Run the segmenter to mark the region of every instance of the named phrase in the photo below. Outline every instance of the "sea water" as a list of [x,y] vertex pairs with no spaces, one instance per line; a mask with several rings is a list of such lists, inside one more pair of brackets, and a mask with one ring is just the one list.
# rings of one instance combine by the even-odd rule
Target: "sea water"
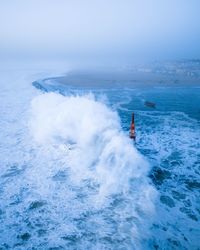
[[[51,70],[31,69],[25,70],[5,69],[1,71],[1,93],[0,122],[1,128],[0,141],[1,166],[0,181],[0,249],[198,249],[200,245],[200,179],[200,87],[196,84],[165,84],[161,82],[153,84],[142,84],[122,78],[113,78],[109,76],[109,80],[98,77],[81,76],[74,73],[75,78],[45,77],[57,75]],[[135,112],[136,143],[129,139],[129,130],[132,112]],[[144,105],[147,100],[155,103],[155,109]]]

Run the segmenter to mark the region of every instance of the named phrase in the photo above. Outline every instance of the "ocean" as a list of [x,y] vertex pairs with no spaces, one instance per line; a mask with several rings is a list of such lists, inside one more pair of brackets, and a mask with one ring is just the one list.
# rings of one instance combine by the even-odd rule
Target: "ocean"
[[[196,61],[186,61],[186,62],[158,64],[150,67],[139,66],[102,70],[72,70],[65,74],[65,66],[61,69],[49,68],[42,69],[38,66],[21,68],[1,68],[0,117],[0,163],[1,167],[0,178],[0,249],[96,249],[200,249],[200,102],[200,63]],[[129,133],[132,111],[135,115],[136,137],[135,143],[129,137]],[[147,106],[146,102],[154,103],[155,107]]]

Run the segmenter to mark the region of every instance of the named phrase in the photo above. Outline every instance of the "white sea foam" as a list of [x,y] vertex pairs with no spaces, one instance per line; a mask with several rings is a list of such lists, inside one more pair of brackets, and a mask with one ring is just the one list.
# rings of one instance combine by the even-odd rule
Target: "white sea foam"
[[[2,225],[0,237],[1,245],[8,244],[10,248],[17,248],[17,244],[22,244],[19,249],[28,249],[33,246],[39,249],[50,248],[62,246],[67,249],[101,249],[122,247],[134,249],[144,248],[143,238],[148,239],[148,227],[151,223],[151,218],[154,202],[155,192],[147,176],[149,169],[149,164],[136,149],[126,134],[122,131],[119,116],[106,105],[96,100],[92,95],[82,96],[64,96],[57,94],[38,94],[30,84],[35,78],[18,79],[14,74],[13,79],[6,73],[12,87],[9,90],[2,79],[2,107],[1,122],[3,130],[1,134],[1,179],[0,187],[1,191],[0,218]],[[31,237],[27,240],[21,240],[23,235]],[[29,130],[26,123],[30,117]],[[30,112],[29,108],[31,99],[33,99]]]
[[[32,104],[32,117],[30,125],[32,133],[37,143],[44,145],[56,145],[57,150],[62,145],[66,145],[66,150],[70,163],[70,169],[72,173],[71,179],[78,184],[85,179],[91,178],[97,182],[100,187],[98,198],[107,196],[113,193],[128,192],[130,185],[130,179],[134,179],[138,184],[138,189],[139,193],[134,193],[142,209],[147,210],[151,210],[153,206],[151,200],[154,192],[152,187],[148,182],[147,173],[149,169],[149,165],[142,156],[136,149],[121,129],[118,115],[102,103],[96,101],[92,95],[82,96],[71,96],[67,97],[53,93],[49,93],[40,95],[33,99]],[[149,203],[147,207],[146,204],[147,199]]]

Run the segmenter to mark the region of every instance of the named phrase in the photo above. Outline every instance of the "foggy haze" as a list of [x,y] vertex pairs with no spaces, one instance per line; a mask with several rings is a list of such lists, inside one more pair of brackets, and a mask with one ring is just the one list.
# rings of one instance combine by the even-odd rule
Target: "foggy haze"
[[72,56],[101,55],[111,56],[116,55],[157,58],[200,58],[200,52],[199,43],[200,39],[199,15],[200,3],[198,0],[166,0],[162,1],[158,0],[88,0],[59,0],[55,1],[51,0],[4,0],[0,2],[0,52],[2,56],[52,56]]

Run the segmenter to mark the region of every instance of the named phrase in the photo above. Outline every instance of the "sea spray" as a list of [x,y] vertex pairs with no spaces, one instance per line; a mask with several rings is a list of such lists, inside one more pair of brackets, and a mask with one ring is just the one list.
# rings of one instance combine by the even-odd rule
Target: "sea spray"
[[[40,76],[40,66],[33,70],[22,69],[21,71],[8,69],[4,71],[2,64],[1,77],[1,104],[0,108],[1,136],[0,156],[1,161],[0,186],[0,249],[35,249],[39,250],[48,249],[141,249],[198,249],[200,245],[199,237],[200,233],[199,193],[200,133],[199,115],[200,89],[198,85],[192,86],[191,82],[186,87],[180,82],[172,86],[160,83],[159,88],[150,86],[138,86],[138,89],[130,89],[125,81],[118,80],[123,84],[122,89],[115,89],[116,82],[111,83],[114,88],[103,89],[107,82],[102,81],[98,91],[90,90],[95,94],[95,98],[84,96],[89,99],[98,100],[102,93],[108,98],[109,106],[118,111],[123,129],[128,137],[131,113],[135,110],[136,118],[137,140],[136,147],[146,158],[152,167],[149,175],[159,193],[158,199],[152,204],[154,193],[149,185],[145,186],[140,182],[141,178],[129,178],[129,187],[123,187],[125,192],[110,189],[108,193],[100,192],[101,185],[100,180],[89,178],[88,171],[83,178],[84,170],[78,179],[78,170],[73,172],[72,163],[76,156],[82,157],[82,149],[72,142],[66,142],[65,138],[59,135],[51,136],[36,139],[33,127],[35,116],[31,114],[30,125],[31,129],[29,133],[27,123],[29,118],[30,102],[40,91],[32,87],[30,83],[38,77],[46,77],[50,74],[45,69]],[[72,93],[86,93],[82,75],[80,81],[80,88],[69,92],[69,86],[64,84],[62,86],[54,81],[51,88],[46,88],[47,93],[53,91],[68,95]],[[144,106],[144,100],[156,100],[156,110],[150,110]],[[151,205],[155,203],[155,213],[153,217],[150,211]],[[92,165],[93,171],[97,176],[96,164],[95,160]],[[184,62],[187,66],[187,70],[191,73],[190,63]],[[42,128],[46,116],[39,123]],[[92,79],[91,88],[96,84]],[[80,169],[85,168],[81,161]],[[150,194],[143,195],[144,190]],[[55,75],[52,69],[50,75]],[[170,72],[169,76],[170,82],[172,77]],[[145,172],[144,177],[149,182]],[[119,127],[119,133],[123,132]],[[141,208],[146,207],[145,212]]]
[[[30,130],[35,140],[36,145],[45,152],[44,158],[48,158],[48,163],[45,168],[54,168],[52,172],[68,171],[68,177],[66,185],[69,185],[78,191],[84,187],[87,197],[84,201],[84,205],[91,210],[111,209],[112,213],[120,213],[122,226],[126,220],[132,221],[126,230],[132,242],[131,245],[139,247],[140,240],[145,238],[148,233],[148,227],[150,223],[149,217],[151,217],[154,209],[153,201],[155,197],[155,191],[150,182],[147,176],[149,169],[149,164],[133,145],[131,141],[126,134],[122,131],[118,114],[102,103],[95,100],[94,95],[76,96],[63,96],[59,94],[51,93],[46,93],[33,98],[32,105],[30,125]],[[54,160],[53,166],[50,164],[52,156]],[[63,160],[60,166],[60,156]],[[44,178],[49,180],[49,175]],[[58,162],[54,161],[57,156]],[[144,220],[148,217],[148,222]],[[124,238],[123,233],[120,237]],[[49,170],[46,170],[45,176]]]

